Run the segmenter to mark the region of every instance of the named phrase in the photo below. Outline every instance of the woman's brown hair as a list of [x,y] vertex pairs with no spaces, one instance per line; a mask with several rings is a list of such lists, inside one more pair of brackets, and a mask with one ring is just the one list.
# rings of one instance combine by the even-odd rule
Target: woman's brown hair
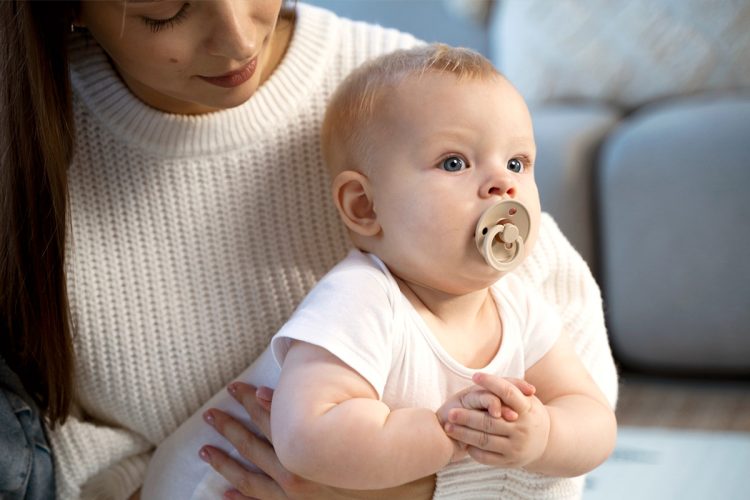
[[70,2],[14,0],[0,2],[0,174],[0,354],[13,371],[17,373],[50,425],[64,422],[71,408],[73,388],[73,360],[72,331],[65,279],[65,248],[67,221],[67,170],[72,156],[74,137],[66,42],[76,6]]

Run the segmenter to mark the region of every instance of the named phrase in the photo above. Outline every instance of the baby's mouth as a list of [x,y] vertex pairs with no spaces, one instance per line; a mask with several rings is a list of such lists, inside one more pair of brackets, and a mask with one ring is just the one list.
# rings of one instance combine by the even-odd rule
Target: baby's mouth
[[531,221],[528,211],[524,205],[514,200],[504,200],[486,210],[480,217],[475,230],[475,242],[480,253],[488,264],[498,271],[509,272],[520,264],[525,255],[524,248],[524,243],[530,233]]

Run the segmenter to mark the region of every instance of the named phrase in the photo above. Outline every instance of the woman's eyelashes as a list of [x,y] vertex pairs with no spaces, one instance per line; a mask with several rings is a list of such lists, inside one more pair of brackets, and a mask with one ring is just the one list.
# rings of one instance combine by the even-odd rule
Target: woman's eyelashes
[[186,18],[190,3],[184,3],[178,11],[171,17],[164,19],[157,19],[141,16],[142,20],[151,31],[155,33],[167,28],[173,28]]

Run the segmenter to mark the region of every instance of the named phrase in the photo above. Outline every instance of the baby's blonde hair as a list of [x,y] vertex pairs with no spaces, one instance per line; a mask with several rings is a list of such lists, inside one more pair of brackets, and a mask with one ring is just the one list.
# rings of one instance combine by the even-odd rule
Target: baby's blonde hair
[[368,154],[366,126],[372,121],[379,106],[387,96],[389,90],[393,90],[407,78],[419,77],[428,72],[439,72],[451,74],[460,79],[486,79],[502,77],[489,60],[471,49],[451,47],[443,44],[432,44],[409,49],[399,50],[376,58],[355,69],[338,87],[332,96],[326,111],[321,132],[321,146],[324,160],[334,175],[343,170],[363,171],[363,164]]

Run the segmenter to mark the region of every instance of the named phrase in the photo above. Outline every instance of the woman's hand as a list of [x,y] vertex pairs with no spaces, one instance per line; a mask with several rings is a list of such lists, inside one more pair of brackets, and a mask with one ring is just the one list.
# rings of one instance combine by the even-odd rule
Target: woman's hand
[[[387,490],[373,491],[354,491],[337,489],[309,481],[286,470],[280,463],[270,442],[256,435],[229,415],[216,409],[212,409],[207,412],[212,418],[214,428],[228,440],[244,458],[256,465],[263,472],[257,472],[248,470],[220,449],[206,445],[202,450],[202,456],[214,469],[231,483],[235,489],[226,493],[224,498],[233,499],[259,498],[264,499],[299,498],[343,499],[348,498],[431,498],[434,490],[435,476],[430,476],[411,483]],[[236,382],[230,385],[230,392],[247,411],[253,421],[266,437],[270,439],[270,414],[272,391],[267,388],[256,389],[252,386],[242,383]]]

